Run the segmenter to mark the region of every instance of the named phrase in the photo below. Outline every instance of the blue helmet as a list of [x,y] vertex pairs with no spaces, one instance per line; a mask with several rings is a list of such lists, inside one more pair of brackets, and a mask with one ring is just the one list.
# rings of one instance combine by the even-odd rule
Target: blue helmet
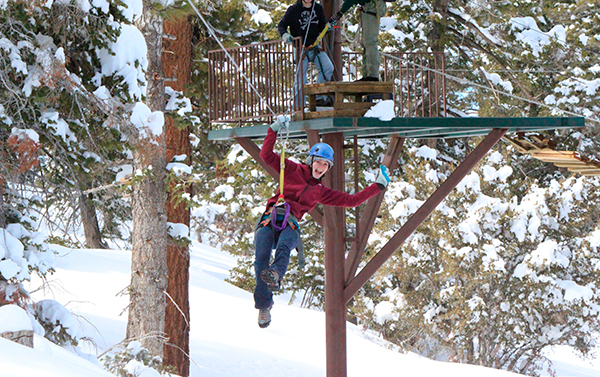
[[333,161],[334,153],[333,149],[328,144],[324,143],[317,143],[310,149],[308,158],[306,162],[308,166],[312,166],[312,164],[315,159],[319,159],[324,160],[328,162],[330,167],[333,165]]

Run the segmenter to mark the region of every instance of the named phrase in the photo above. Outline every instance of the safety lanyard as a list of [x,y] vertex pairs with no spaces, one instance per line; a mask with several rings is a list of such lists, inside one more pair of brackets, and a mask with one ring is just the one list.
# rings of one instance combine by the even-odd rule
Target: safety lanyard
[[285,127],[286,133],[284,138],[282,130],[281,135],[281,144],[282,144],[280,156],[280,182],[279,186],[280,192],[276,205],[280,204],[285,203],[284,190],[285,168],[285,150],[289,136],[289,126]]

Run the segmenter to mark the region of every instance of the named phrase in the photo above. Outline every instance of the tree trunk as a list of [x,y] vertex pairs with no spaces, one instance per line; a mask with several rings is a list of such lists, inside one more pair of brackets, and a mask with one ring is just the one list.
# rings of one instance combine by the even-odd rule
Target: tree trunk
[[[163,357],[166,292],[167,286],[167,265],[166,256],[167,244],[165,175],[165,147],[164,132],[158,136],[140,140],[133,149],[134,171],[149,171],[149,173],[135,179],[140,180],[133,185],[132,206],[133,221],[132,244],[132,277],[130,289],[130,301],[127,334],[128,339],[139,339],[152,355]],[[165,105],[164,86],[161,61],[163,20],[160,16],[150,10],[144,1],[144,13],[138,26],[145,38],[148,49],[148,67],[146,75],[147,83],[146,103],[153,112],[163,110]]]
[[2,177],[0,174],[0,229],[4,229],[6,226],[6,211],[4,199],[4,180],[3,182]]
[[[171,242],[168,246],[167,264],[169,277],[167,291],[170,297],[166,307],[165,332],[169,340],[164,350],[164,363],[175,368],[178,375],[185,377],[189,376],[189,312],[189,250],[187,246],[178,245]],[[188,15],[180,18],[166,21],[164,31],[175,39],[165,40],[165,48],[163,56],[163,67],[166,76],[176,80],[169,83],[170,87],[178,91],[184,91],[190,80],[192,64],[192,27]],[[165,129],[166,135],[167,161],[171,161],[175,155],[187,155],[185,163],[190,165],[192,152],[189,137],[191,130],[189,125],[180,129],[174,124],[174,120],[169,117],[166,121]],[[190,211],[185,207],[185,203],[176,204],[177,198],[174,194],[174,187],[169,188],[166,210],[168,222],[190,225]],[[186,191],[190,191],[189,186]]]
[[446,33],[447,26],[446,25],[446,21],[448,17],[449,5],[449,0],[436,0],[433,4],[433,11],[441,15],[442,17],[442,22],[437,21],[434,17],[431,27],[427,35],[429,47],[431,48],[433,52],[444,51],[445,47],[445,42],[444,37]]
[[80,196],[80,214],[86,241],[86,247],[94,249],[108,249],[108,245],[102,240],[97,218],[95,207],[92,201],[91,194],[86,195],[83,192]]
[[[431,28],[427,36],[429,46],[433,52],[442,52],[445,48],[445,44],[444,37],[446,33],[446,22],[449,6],[449,0],[438,0],[433,3],[434,11],[442,15],[444,21],[440,22],[434,18]],[[437,149],[437,139],[427,139],[426,144],[429,147],[433,149]],[[441,71],[443,67],[440,60],[435,59],[435,65],[434,69]],[[425,100],[422,106],[426,106]],[[437,97],[434,101],[440,100]],[[432,93],[431,89],[428,93]],[[427,109],[425,110],[429,111],[432,109]],[[444,116],[448,116],[445,113]]]

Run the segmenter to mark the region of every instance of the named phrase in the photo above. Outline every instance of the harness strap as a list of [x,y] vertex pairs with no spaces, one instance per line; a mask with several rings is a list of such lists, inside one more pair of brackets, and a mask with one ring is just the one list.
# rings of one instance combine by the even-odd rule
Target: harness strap
[[[255,230],[269,225],[271,222],[275,223],[273,216],[273,212],[277,212],[275,207],[271,207],[271,210],[264,212],[257,222],[255,228]],[[292,229],[297,230],[299,229],[298,219],[290,212],[288,215],[286,222]],[[276,215],[279,216],[280,214]]]
[[285,150],[287,142],[289,135],[289,126],[285,128],[288,130],[284,139],[283,135],[283,131],[279,131],[282,133],[280,135],[282,139],[281,145],[280,162],[280,169],[279,186],[280,194],[276,203],[275,206],[285,203],[284,190],[284,183],[285,177],[284,179],[285,169]]
[[[290,206],[288,203],[284,202],[281,204],[275,205],[271,213],[271,223],[273,228],[278,231],[282,231],[287,225],[288,217],[290,213]],[[277,211],[278,213],[277,208],[279,206],[285,208],[285,211],[283,219],[281,225],[277,225],[277,215],[278,217]]]
[[316,39],[308,48],[309,49],[313,48],[318,45],[325,35],[329,30],[330,25],[328,22],[324,27],[323,29]]

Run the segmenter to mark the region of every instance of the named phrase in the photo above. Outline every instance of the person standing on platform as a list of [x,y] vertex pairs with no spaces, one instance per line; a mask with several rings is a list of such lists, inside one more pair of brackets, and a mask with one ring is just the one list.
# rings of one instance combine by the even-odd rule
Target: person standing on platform
[[[278,25],[278,31],[284,42],[290,44],[292,43],[292,38],[298,37],[302,37],[303,55],[301,58],[302,62],[302,80],[305,85],[307,82],[307,74],[309,62],[314,63],[318,71],[317,83],[321,83],[326,81],[330,81],[334,70],[333,64],[328,56],[318,45],[311,48],[309,48],[317,39],[321,32],[327,25],[327,21],[325,17],[323,7],[312,0],[297,0],[297,2],[289,7]],[[304,106],[304,100],[297,77],[296,82],[296,97],[295,106],[300,107]],[[328,96],[317,96],[317,105],[322,106],[331,106],[332,102]]]
[[345,0],[342,5],[339,11],[330,19],[329,23],[335,28],[339,20],[349,9],[358,4],[360,13],[361,40],[361,44],[364,50],[363,55],[363,76],[359,81],[379,81],[379,76],[380,58],[378,48],[378,40],[380,25],[380,18],[386,15],[387,8],[384,0]]

